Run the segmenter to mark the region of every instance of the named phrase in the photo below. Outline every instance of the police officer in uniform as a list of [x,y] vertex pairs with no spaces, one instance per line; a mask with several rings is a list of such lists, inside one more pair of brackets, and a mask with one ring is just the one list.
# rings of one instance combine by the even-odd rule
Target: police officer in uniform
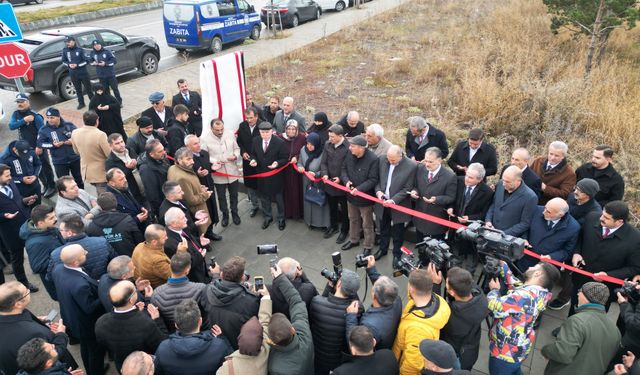
[[122,105],[122,99],[119,90],[114,68],[117,62],[115,55],[109,49],[103,48],[101,44],[97,39],[92,42],[93,48],[90,55],[91,61],[91,65],[95,65],[97,75],[104,88],[106,94],[110,94],[110,88],[113,89],[114,96]]
[[38,174],[41,168],[41,162],[34,151],[26,141],[22,140],[17,140],[11,142],[0,157],[0,164],[5,164],[9,166],[11,171],[11,176],[22,197],[35,197],[36,199],[27,207],[31,208],[41,203],[41,186],[38,180]]
[[85,107],[83,87],[90,99],[93,97],[93,93],[91,89],[91,83],[87,69],[88,59],[85,55],[83,49],[77,45],[75,38],[72,36],[66,36],[62,56],[62,63],[68,67],[69,74],[77,93],[78,105],[77,110],[81,109]]

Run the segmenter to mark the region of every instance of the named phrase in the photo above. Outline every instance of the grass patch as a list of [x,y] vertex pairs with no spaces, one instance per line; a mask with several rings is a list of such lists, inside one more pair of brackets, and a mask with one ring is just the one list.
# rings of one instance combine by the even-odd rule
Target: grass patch
[[152,1],[146,0],[104,0],[100,2],[69,6],[64,6],[29,12],[22,12],[16,13],[19,23],[25,23],[32,22],[41,20],[90,12],[124,6],[148,3]]

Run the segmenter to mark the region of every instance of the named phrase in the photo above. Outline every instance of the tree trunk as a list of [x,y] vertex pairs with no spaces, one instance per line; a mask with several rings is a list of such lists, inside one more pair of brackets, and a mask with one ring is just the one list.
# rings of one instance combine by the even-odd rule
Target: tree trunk
[[600,0],[598,9],[592,32],[591,39],[589,43],[586,62],[585,67],[585,77],[586,79],[589,75],[592,67],[592,63],[595,50],[597,45],[600,40],[600,32],[602,21],[602,16],[604,12],[605,6],[605,0]]
[[596,64],[599,65],[601,64],[604,57],[605,56],[608,43],[610,34],[611,34],[612,29],[608,29],[606,32],[601,35],[601,38],[598,49],[598,54],[596,58]]

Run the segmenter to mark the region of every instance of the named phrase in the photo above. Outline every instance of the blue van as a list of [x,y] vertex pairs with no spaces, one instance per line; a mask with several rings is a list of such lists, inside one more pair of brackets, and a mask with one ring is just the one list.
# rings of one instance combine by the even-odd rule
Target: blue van
[[208,49],[215,53],[220,52],[224,44],[249,37],[255,40],[259,39],[262,27],[260,17],[255,11],[254,7],[243,0],[167,0],[164,4],[163,14],[165,35],[168,46],[175,48],[181,51],[189,50]]

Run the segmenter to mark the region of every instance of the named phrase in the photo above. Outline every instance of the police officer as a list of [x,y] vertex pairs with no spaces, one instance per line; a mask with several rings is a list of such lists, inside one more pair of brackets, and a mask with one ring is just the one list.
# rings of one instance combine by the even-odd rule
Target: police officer
[[37,177],[41,169],[41,162],[35,152],[25,140],[15,140],[10,143],[0,157],[0,164],[5,164],[9,166],[11,171],[11,176],[19,191],[23,198],[33,197],[37,198],[27,207],[31,208],[41,203],[41,186]]
[[62,119],[58,109],[51,107],[46,111],[46,124],[39,130],[37,143],[40,148],[50,150],[56,174],[59,178],[67,175],[71,172],[74,179],[79,188],[84,188],[81,172],[80,163],[80,156],[75,153],[72,146],[71,137],[72,131],[76,129],[75,125]]
[[29,99],[25,94],[19,93],[16,97],[17,110],[12,113],[9,123],[10,130],[18,130],[19,134],[19,139],[27,141],[30,147],[35,149],[36,153],[39,157],[42,167],[38,176],[46,188],[44,195],[47,199],[56,193],[55,186],[55,181],[48,153],[37,147],[37,138],[39,129],[44,126],[44,117],[31,109]]
[[122,104],[122,99],[119,90],[114,68],[117,62],[115,55],[109,49],[103,48],[101,44],[97,39],[92,42],[93,48],[90,55],[91,61],[91,65],[95,65],[97,75],[107,94],[110,94],[110,88],[112,89],[116,99]]
[[68,67],[69,74],[76,91],[79,105],[78,105],[77,109],[81,109],[85,107],[83,87],[91,100],[93,95],[87,67],[89,60],[85,55],[83,49],[77,45],[75,38],[72,36],[66,36],[62,56],[62,63]]

